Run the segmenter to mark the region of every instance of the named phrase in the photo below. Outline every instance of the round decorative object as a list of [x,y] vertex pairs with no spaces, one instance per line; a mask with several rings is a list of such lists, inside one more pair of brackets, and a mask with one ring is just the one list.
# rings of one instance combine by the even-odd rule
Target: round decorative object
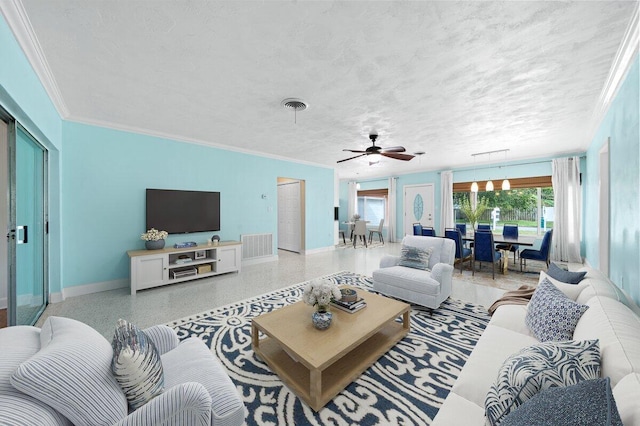
[[421,195],[417,194],[414,199],[414,215],[415,219],[419,221],[421,218],[423,214],[423,200]]
[[161,240],[153,240],[145,241],[145,245],[146,249],[150,250],[154,250],[163,249],[165,245],[165,240],[163,239],[159,239]]
[[332,319],[332,313],[325,308],[323,310],[319,307],[317,311],[313,312],[312,316],[312,320],[313,324],[317,329],[321,330],[325,330],[330,326]]
[[345,288],[340,290],[342,295],[341,300],[345,302],[353,302],[357,300],[357,292],[353,289],[349,288]]

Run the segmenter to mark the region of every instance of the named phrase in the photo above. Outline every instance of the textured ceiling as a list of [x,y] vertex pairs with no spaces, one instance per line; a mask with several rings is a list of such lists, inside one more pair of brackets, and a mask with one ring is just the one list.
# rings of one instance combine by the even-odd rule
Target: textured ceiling
[[[588,147],[593,113],[636,2],[626,1],[534,2],[426,1],[407,2],[257,1],[59,1],[21,0],[68,113],[67,119],[92,123],[336,167],[341,178],[364,178],[473,165],[473,153],[509,148],[508,161],[584,151]],[[336,165],[336,161],[352,156],[341,149],[365,149],[369,144],[367,134],[373,130],[380,134],[379,146],[403,145],[409,153],[424,151],[425,155],[408,162],[386,159],[375,167],[360,159]],[[303,98],[311,107],[295,115],[279,104],[285,97]],[[503,161],[502,156],[485,160]]]

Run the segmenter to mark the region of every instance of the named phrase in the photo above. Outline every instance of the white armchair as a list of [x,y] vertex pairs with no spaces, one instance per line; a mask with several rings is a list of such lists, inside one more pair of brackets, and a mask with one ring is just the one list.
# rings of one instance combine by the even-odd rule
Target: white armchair
[[19,326],[0,329],[0,404],[0,424],[75,425],[119,425],[157,425],[238,426],[244,424],[245,408],[240,395],[220,362],[203,341],[194,337],[179,342],[175,331],[165,325],[158,325],[144,330],[149,339],[153,341],[159,352],[164,373],[164,391],[134,411],[129,410],[125,396],[112,374],[111,365],[113,350],[110,343],[96,331],[87,325],[69,318],[49,317],[42,328]]
[[451,239],[435,237],[419,236],[405,236],[402,241],[403,245],[431,251],[427,270],[419,269],[400,265],[402,257],[388,255],[383,257],[380,262],[380,269],[373,272],[373,289],[383,294],[433,309],[437,309],[443,301],[447,299],[451,293],[453,266],[455,259],[455,242]]

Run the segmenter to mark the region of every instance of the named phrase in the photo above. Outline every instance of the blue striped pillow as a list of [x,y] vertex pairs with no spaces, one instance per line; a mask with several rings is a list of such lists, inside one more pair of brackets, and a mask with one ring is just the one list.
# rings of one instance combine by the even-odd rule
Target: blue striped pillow
[[120,385],[130,406],[134,410],[140,407],[156,396],[162,393],[164,384],[164,377],[162,365],[159,353],[153,342],[147,337],[145,333],[136,326],[119,318],[112,343],[113,352],[112,371],[116,380]]

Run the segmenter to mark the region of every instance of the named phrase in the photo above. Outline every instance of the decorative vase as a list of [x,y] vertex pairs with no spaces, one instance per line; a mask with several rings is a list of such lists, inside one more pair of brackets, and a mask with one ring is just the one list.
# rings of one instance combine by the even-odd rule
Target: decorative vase
[[156,250],[164,248],[165,244],[165,240],[163,239],[159,239],[161,240],[153,240],[145,241],[145,245],[146,249],[151,250]]
[[317,329],[322,330],[326,329],[330,326],[332,319],[332,313],[329,311],[327,306],[318,306],[317,310],[312,314],[312,320],[313,324]]

